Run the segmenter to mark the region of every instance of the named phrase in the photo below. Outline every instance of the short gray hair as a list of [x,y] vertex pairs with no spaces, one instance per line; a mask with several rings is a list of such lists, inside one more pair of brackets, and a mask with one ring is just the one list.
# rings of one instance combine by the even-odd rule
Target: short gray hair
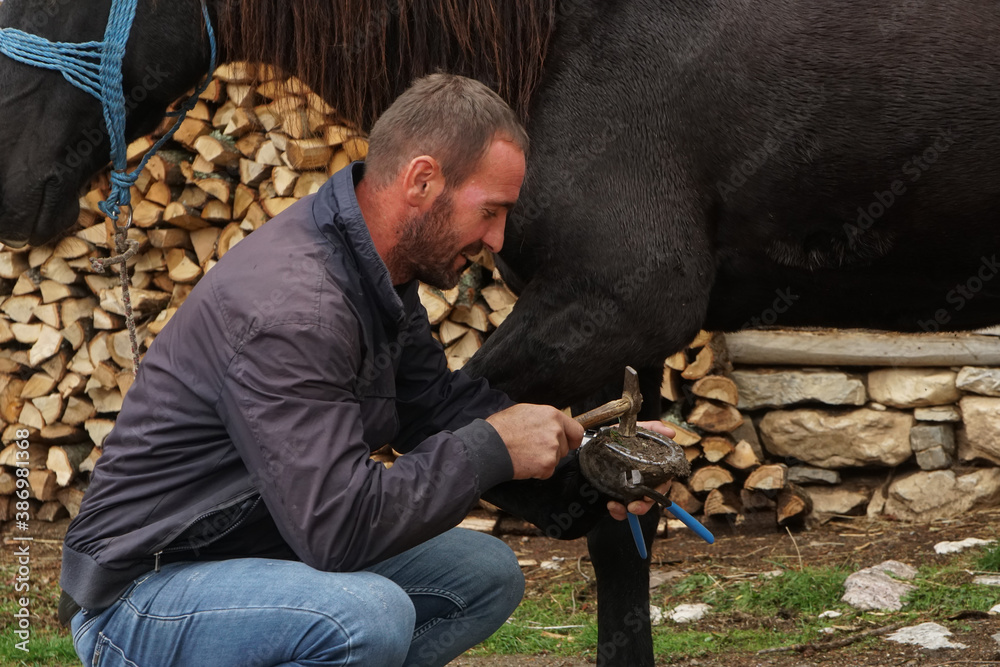
[[479,81],[453,74],[435,73],[416,80],[377,120],[370,133],[365,175],[377,187],[388,186],[411,159],[420,155],[428,155],[438,160],[449,188],[459,185],[473,173],[495,138],[511,140],[527,155],[529,142],[525,129],[512,110],[500,96]]

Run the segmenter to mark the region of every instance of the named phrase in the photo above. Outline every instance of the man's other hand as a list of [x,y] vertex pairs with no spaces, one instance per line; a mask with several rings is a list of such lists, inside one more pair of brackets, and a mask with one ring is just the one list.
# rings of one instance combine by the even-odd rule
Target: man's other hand
[[578,422],[551,406],[530,404],[517,404],[486,419],[497,431],[506,445],[513,464],[514,479],[546,479],[552,476],[558,462],[571,451],[580,446],[585,430]]

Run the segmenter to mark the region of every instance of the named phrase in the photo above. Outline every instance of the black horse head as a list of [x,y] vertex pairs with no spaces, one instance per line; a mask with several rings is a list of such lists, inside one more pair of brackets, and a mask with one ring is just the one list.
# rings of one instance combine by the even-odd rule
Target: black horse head
[[[523,116],[540,75],[554,16],[555,0],[469,0],[457,8],[444,0],[403,4],[393,0],[208,0],[220,37],[220,58],[269,63],[298,76],[338,108],[346,121],[366,128],[414,78],[442,68],[490,82]],[[70,85],[59,73],[30,66],[0,55],[0,189],[0,241],[15,245],[44,243],[76,222],[78,190],[108,161],[108,140],[98,100]],[[127,137],[130,141],[154,129],[169,104],[193,87],[206,72],[209,57],[200,4],[197,0],[140,0],[125,56],[123,86],[128,105]],[[102,40],[112,0],[7,0],[0,5],[0,28],[10,27],[54,41],[77,42]]]
[[[109,141],[99,100],[70,84],[59,72],[27,65],[0,54],[0,203],[0,241],[15,246],[44,243],[71,226],[78,217],[78,194],[89,178],[109,160]],[[167,107],[207,71],[209,56],[207,40],[192,28],[203,24],[198,3],[141,0],[128,43],[123,66],[123,90],[126,100],[126,138],[130,141],[155,129]],[[12,27],[56,42],[102,41],[111,6],[110,0],[9,0],[0,5],[0,27]]]

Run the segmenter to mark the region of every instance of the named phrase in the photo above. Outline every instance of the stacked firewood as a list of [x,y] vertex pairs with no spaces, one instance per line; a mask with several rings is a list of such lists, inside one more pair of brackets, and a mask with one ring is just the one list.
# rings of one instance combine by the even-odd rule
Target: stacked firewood
[[[367,153],[365,136],[341,121],[335,111],[299,81],[242,63],[223,64],[171,141],[149,161],[132,188],[133,224],[127,236],[139,243],[139,252],[129,261],[132,307],[135,312],[140,356],[183,302],[196,282],[238,242],[299,199],[315,192],[333,173]],[[97,208],[108,192],[108,174],[98,176],[82,199],[77,230],[50,245],[27,249],[0,248],[0,388],[0,425],[4,446],[0,452],[0,521],[13,517],[15,434],[29,434],[31,516],[48,521],[76,513],[91,471],[133,379],[132,349],[117,275],[96,273],[89,259],[112,255],[114,226]],[[675,402],[692,392],[695,404],[677,433],[696,469],[686,486],[675,485],[674,500],[691,511],[737,516],[762,504],[782,501],[773,495],[786,487],[780,466],[766,466],[755,437],[745,440],[728,435],[742,424],[734,384],[718,372],[720,352],[708,335],[701,335],[688,350],[669,359],[662,395]],[[459,285],[447,292],[421,285],[420,296],[453,370],[461,367],[511,311],[516,300],[485,253],[463,273]],[[169,120],[154,134],[132,143],[127,154],[133,167],[169,125]],[[392,450],[382,450],[378,457],[391,464]]]
[[435,336],[444,346],[450,370],[460,369],[482,345],[483,337],[501,324],[513,308],[517,298],[506,286],[494,265],[492,255],[486,251],[475,258],[476,262],[464,271],[457,286],[449,290],[438,290],[422,283],[419,290],[421,301],[428,313],[428,318],[435,331]]
[[686,456],[692,467],[692,473],[685,483],[675,482],[670,491],[670,499],[692,514],[723,518],[739,524],[750,515],[772,516],[779,525],[804,518],[811,510],[808,495],[788,482],[787,465],[769,462],[759,442],[754,425],[738,410],[739,394],[736,384],[727,375],[732,370],[723,338],[701,331],[686,349],[666,359],[661,394],[670,404],[686,409],[685,422],[671,424],[677,432],[675,440],[684,447]]

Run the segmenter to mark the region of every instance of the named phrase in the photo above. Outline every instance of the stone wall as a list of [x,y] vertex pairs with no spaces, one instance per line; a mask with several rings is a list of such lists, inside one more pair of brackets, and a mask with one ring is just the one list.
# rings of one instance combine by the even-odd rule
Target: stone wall
[[[972,507],[1000,503],[1000,369],[975,364],[984,358],[981,353],[960,354],[963,340],[972,348],[1000,347],[1000,338],[984,334],[920,336],[840,332],[827,332],[831,345],[817,345],[819,333],[802,333],[811,354],[803,356],[781,341],[788,365],[776,365],[777,357],[746,349],[740,334],[726,336],[733,366],[731,376],[739,390],[739,408],[755,425],[767,459],[789,465],[789,479],[811,496],[814,516],[837,514],[881,514],[908,520],[927,520],[958,515]],[[902,351],[910,344],[952,343],[956,353],[933,359],[922,360],[883,353],[885,367],[876,367],[862,349],[874,340]],[[845,343],[851,354],[837,354],[836,347]],[[754,333],[755,341],[765,341],[768,333]],[[965,360],[969,365],[951,363]]]

